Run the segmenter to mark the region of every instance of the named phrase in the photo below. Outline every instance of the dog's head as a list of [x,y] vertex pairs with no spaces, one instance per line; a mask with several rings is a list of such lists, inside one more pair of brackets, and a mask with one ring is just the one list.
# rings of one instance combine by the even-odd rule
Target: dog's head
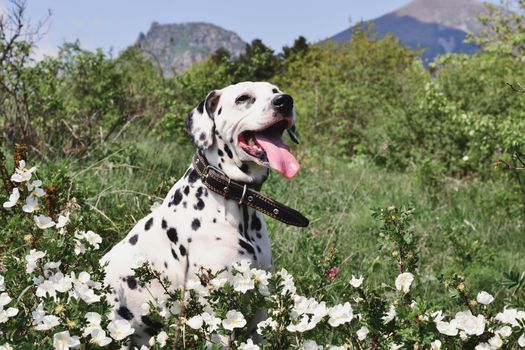
[[198,150],[203,152],[211,164],[219,168],[232,179],[248,183],[260,183],[266,179],[269,167],[273,168],[288,179],[294,177],[299,170],[300,166],[288,147],[282,140],[283,133],[286,129],[294,141],[298,142],[294,132],[295,116],[292,96],[283,93],[274,85],[264,82],[243,82],[210,92],[205,99],[190,113],[186,122],[186,128]]

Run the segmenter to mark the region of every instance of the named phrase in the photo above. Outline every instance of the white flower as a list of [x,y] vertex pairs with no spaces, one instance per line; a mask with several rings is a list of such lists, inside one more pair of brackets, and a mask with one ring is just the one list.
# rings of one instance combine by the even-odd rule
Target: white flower
[[5,345],[0,345],[0,350],[14,350],[12,346],[8,343],[3,344]]
[[322,350],[323,348],[323,347],[319,345],[313,340],[306,340],[302,348],[300,349],[305,350]]
[[42,297],[40,298],[47,296],[55,298],[56,296],[56,292],[55,285],[52,281],[48,280],[46,280],[39,284],[35,293],[37,297]]
[[457,323],[457,328],[464,330],[467,335],[479,335],[483,334],[485,327],[485,319],[483,315],[473,316],[470,310],[466,310],[468,311],[460,312],[456,313],[455,319]]
[[443,313],[442,315],[442,310],[438,310],[438,311],[432,313],[431,316],[432,317],[434,322],[438,322],[443,320],[444,318]]
[[101,300],[101,297],[95,293],[96,292],[92,289],[86,284],[80,284],[74,286],[74,293],[76,297],[81,299],[88,304],[90,304],[98,302]]
[[503,346],[503,342],[501,338],[497,333],[496,335],[489,339],[488,342],[491,347],[491,349],[498,349],[502,347]]
[[495,317],[496,320],[501,322],[502,323],[508,324],[514,327],[520,327],[519,323],[516,321],[519,319],[525,321],[525,311],[519,311],[515,309],[509,308],[510,309],[504,308],[504,311],[497,314]]
[[13,317],[17,315],[19,310],[18,309],[14,307],[10,307],[5,310],[2,308],[13,300],[6,294],[8,293],[3,293],[1,294],[0,295],[0,324],[3,323],[7,322],[10,317]]
[[396,313],[395,307],[392,305],[391,304],[389,309],[384,315],[381,319],[382,319],[384,324],[386,324],[390,322],[395,319],[397,314]]
[[476,299],[477,299],[478,303],[485,305],[488,305],[494,301],[494,297],[490,294],[484,291],[480,291],[482,292],[479,292]]
[[0,292],[5,291],[5,280],[4,276],[0,275]]
[[398,350],[402,348],[404,344],[403,343],[399,344],[394,343],[390,346],[390,350]]
[[90,334],[92,338],[89,343],[92,343],[101,347],[105,346],[112,342],[111,338],[106,336],[106,332],[103,329],[99,328],[94,328],[90,333]]
[[228,330],[233,331],[234,328],[241,328],[245,326],[246,325],[246,321],[243,315],[239,312],[235,310],[231,310],[227,312],[226,317],[222,322],[223,327]]
[[442,344],[440,340],[433,340],[435,341],[431,342],[431,350],[441,350],[441,346]]
[[337,305],[329,309],[328,312],[329,319],[328,322],[332,327],[336,327],[340,325],[351,321],[353,317],[353,311],[351,305],[347,302],[343,305]]
[[330,346],[326,349],[329,350],[346,350],[348,349],[344,346]]
[[22,210],[27,213],[31,213],[37,210],[38,210],[39,206],[38,205],[38,200],[36,197],[30,196],[26,198],[26,205],[25,203],[22,207]]
[[505,338],[509,337],[512,333],[512,331],[511,327],[507,326],[503,326],[503,327],[497,329],[495,332],[501,336],[499,337]]
[[41,331],[46,331],[60,324],[58,316],[50,315],[45,315],[45,312],[43,308],[43,304],[41,302],[36,309],[32,312],[33,320],[33,325],[35,325],[35,329]]
[[39,186],[42,186],[42,181],[40,180],[34,180],[30,185],[29,183],[25,186],[27,186],[28,191],[30,191],[30,196],[41,197],[45,196],[45,191]]
[[270,318],[265,319],[267,320],[262,321],[257,324],[257,333],[262,335],[264,329],[267,328],[271,329],[272,330],[276,330],[278,325],[276,321]]
[[409,272],[404,272],[406,273],[402,273],[396,278],[395,283],[396,289],[399,291],[403,291],[404,294],[408,293],[411,285],[414,279],[414,275]]
[[281,284],[282,288],[282,294],[291,293],[291,294],[295,294],[296,292],[296,288],[294,284],[293,276],[289,274],[287,270],[283,269],[282,269],[277,273],[281,276],[282,280]]
[[363,340],[366,338],[369,332],[368,328],[364,326],[357,331],[357,334],[358,340],[362,341]]
[[3,203],[3,207],[6,208],[10,208],[16,205],[20,197],[19,189],[15,187],[9,197],[8,201]]
[[99,248],[99,244],[102,243],[102,239],[100,235],[97,234],[92,231],[86,231],[83,236],[86,241],[92,246],[93,246],[95,250],[98,250]]
[[483,343],[478,344],[475,348],[475,350],[491,350],[491,348],[490,344],[489,344],[485,342]]
[[196,315],[187,320],[186,323],[190,328],[198,330],[199,328],[200,330],[202,326],[204,321],[201,315]]
[[168,338],[168,334],[164,331],[161,331],[156,337],[156,342],[161,346],[165,346]]
[[364,277],[362,275],[358,278],[356,278],[353,274],[352,277],[349,283],[351,283],[349,284],[355,288],[359,288],[362,284],[364,280]]
[[260,348],[259,346],[254,344],[252,340],[253,339],[248,339],[246,343],[241,343],[239,347],[238,346],[238,350],[259,350]]
[[437,330],[441,333],[450,336],[456,336],[458,333],[457,324],[456,320],[451,320],[450,322],[440,321],[435,322]]
[[29,169],[26,169],[26,165],[24,160],[20,160],[18,168],[15,169],[15,173],[11,176],[11,181],[18,182],[25,182],[30,180],[32,176],[32,173],[36,170],[36,166]]
[[31,249],[29,255],[25,255],[25,259],[27,262],[26,272],[28,273],[32,273],[36,267],[36,264],[39,259],[43,258],[46,254],[45,252],[38,251],[34,249]]
[[525,347],[525,334],[522,334],[518,340],[518,345],[521,347]]
[[240,292],[244,294],[245,293],[249,290],[254,289],[255,285],[254,280],[250,277],[246,277],[242,275],[234,275],[232,279],[232,283],[235,291],[236,291]]
[[102,319],[101,315],[96,312],[87,312],[85,316],[86,321],[88,322],[87,326],[83,329],[83,336],[85,337],[92,333],[94,330],[101,329],[101,323]]
[[57,333],[54,335],[53,340],[53,345],[56,350],[67,350],[71,348],[77,347],[80,343],[78,336],[70,336],[70,335],[69,331],[62,331],[64,332]]
[[214,287],[215,289],[219,289],[224,287],[224,286],[228,280],[227,278],[221,278],[217,277],[211,280],[210,281],[210,285]]
[[271,275],[266,271],[262,270],[252,269],[253,277],[254,279],[257,283],[258,289],[260,294],[264,296],[269,296],[270,294],[268,286],[268,279]]
[[251,267],[251,261],[249,260],[240,260],[242,261],[236,262],[231,265],[233,269],[241,273],[241,274],[245,274],[249,272]]
[[221,319],[209,313],[205,312],[201,314],[203,320],[206,324],[208,327],[208,331],[213,332],[218,329],[218,327],[221,323]]
[[69,221],[69,214],[64,215],[59,215],[56,226],[55,227],[59,229],[64,228],[67,224]]
[[80,241],[79,240],[75,240],[74,243],[74,251],[76,255],[84,254],[86,250],[86,248],[84,244]]
[[12,300],[6,292],[4,292],[0,294],[0,308],[3,308],[3,306],[8,305],[11,301]]
[[41,229],[46,229],[52,227],[56,224],[51,218],[45,215],[41,214],[37,216],[34,216],[34,219],[37,226]]
[[107,328],[110,333],[111,337],[116,340],[121,340],[125,338],[134,333],[134,328],[132,328],[130,323],[126,320],[122,319],[118,319],[110,322]]

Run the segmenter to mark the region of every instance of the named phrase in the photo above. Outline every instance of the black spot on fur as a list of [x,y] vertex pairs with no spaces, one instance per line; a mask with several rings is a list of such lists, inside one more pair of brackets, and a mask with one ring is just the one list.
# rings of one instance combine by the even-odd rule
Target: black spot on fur
[[242,250],[238,250],[238,252],[240,255],[244,255],[246,253]]
[[170,240],[171,241],[176,244],[178,241],[178,237],[177,230],[174,228],[172,227],[168,229],[167,232],[168,237]]
[[218,154],[221,158],[224,154],[224,152],[220,149],[218,149]]
[[218,222],[217,221],[217,219],[215,218],[211,221],[214,223]]
[[262,236],[260,232],[256,232],[256,237],[260,239],[262,238]]
[[192,238],[190,236],[187,240],[188,243],[191,243],[192,242]]
[[158,322],[151,319],[150,317],[146,316],[141,316],[141,321],[148,327],[144,330],[148,335],[153,336],[157,335],[160,331],[162,327],[162,324]]
[[186,254],[186,249],[182,244],[181,246],[180,244],[179,249],[181,256],[185,256]]
[[129,288],[133,290],[137,288],[137,283],[136,279],[132,276],[128,276],[127,279],[127,284]]
[[145,226],[145,230],[149,230],[153,224],[153,217],[152,217],[146,221]]
[[217,242],[218,241],[222,239],[220,237],[216,237]]
[[199,219],[195,218],[192,222],[191,226],[194,231],[198,230],[200,228],[201,224]]
[[206,137],[206,136],[204,132],[202,132],[199,137],[199,140],[204,141]]
[[167,205],[169,206],[173,205],[177,205],[181,202],[183,197],[180,191],[180,189],[177,189],[174,194],[172,198],[172,201]]
[[189,183],[193,183],[196,182],[199,177],[199,176],[195,169],[192,168],[190,173],[189,174],[189,180],[188,178]]
[[164,266],[167,270],[168,267],[168,264],[165,260],[164,265]]
[[184,208],[187,208],[187,203],[185,200],[182,204]]
[[252,245],[249,243],[241,239],[240,238],[238,242],[241,247],[249,253],[255,255],[255,251]]
[[204,100],[200,102],[197,108],[197,111],[202,114],[204,112],[204,108],[205,100]]
[[220,115],[222,112],[222,106],[221,106],[218,111],[218,115]]
[[218,166],[220,170],[221,169],[222,171],[222,166],[219,162]]
[[242,171],[247,174],[249,173],[249,167],[248,165],[243,163],[241,167],[240,166],[241,171]]
[[129,321],[129,320],[133,319],[134,316],[128,308],[124,306],[122,306],[117,310],[117,314],[123,318]]
[[224,146],[224,149],[227,154],[229,158],[233,158],[233,154],[231,150],[230,149],[226,143]]
[[262,225],[262,224],[259,218],[257,216],[255,211],[252,215],[251,228],[253,230],[257,230],[257,231],[261,229]]
[[198,210],[202,210],[205,206],[205,203],[204,202],[200,197],[195,205],[194,204],[194,209]]
[[174,249],[172,247],[171,251],[172,255],[174,258],[174,259],[179,260],[178,256]]
[[138,239],[138,234],[133,235],[131,238],[130,236],[129,242],[131,245],[135,245],[137,243]]
[[261,249],[257,244],[256,246],[257,250],[260,254],[261,253]]
[[230,138],[229,142],[233,144],[233,138]]
[[198,187],[198,188],[195,195],[197,198],[201,198],[203,193],[204,188],[201,186],[202,187]]
[[244,225],[240,224],[238,226],[238,232],[241,234],[243,234],[243,226]]
[[186,196],[189,194],[190,188],[189,186],[185,186],[184,190],[183,191]]
[[161,222],[162,228],[162,229],[166,229],[167,227],[167,223],[165,219],[162,219],[162,224]]

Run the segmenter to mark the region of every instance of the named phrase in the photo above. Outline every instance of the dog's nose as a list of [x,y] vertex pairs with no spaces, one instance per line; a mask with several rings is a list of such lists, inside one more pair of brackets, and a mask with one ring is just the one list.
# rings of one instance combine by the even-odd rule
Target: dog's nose
[[283,94],[276,96],[271,102],[275,109],[281,114],[286,116],[290,114],[293,108],[293,103],[294,103],[293,99],[290,95],[284,94]]

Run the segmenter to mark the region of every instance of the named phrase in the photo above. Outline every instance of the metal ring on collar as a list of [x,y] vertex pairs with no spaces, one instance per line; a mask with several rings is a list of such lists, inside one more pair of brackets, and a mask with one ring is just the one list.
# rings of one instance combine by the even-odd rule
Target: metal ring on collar
[[247,186],[245,183],[243,186],[243,190],[242,195],[238,202],[240,204],[242,204],[243,201],[247,191]]

